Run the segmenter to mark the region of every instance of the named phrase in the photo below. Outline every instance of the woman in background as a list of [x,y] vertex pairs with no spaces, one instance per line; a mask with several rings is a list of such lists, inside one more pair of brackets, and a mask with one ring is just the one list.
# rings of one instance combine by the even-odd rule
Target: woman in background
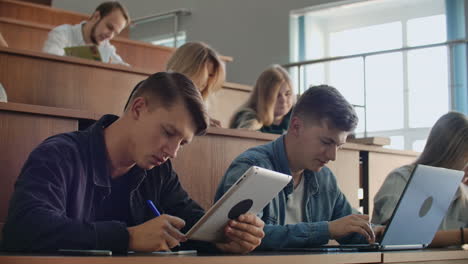
[[257,80],[251,95],[247,102],[234,114],[230,122],[230,128],[242,128],[252,130],[259,130],[266,133],[282,134],[287,131],[288,126],[294,99],[294,95],[289,75],[285,69],[278,65],[273,65],[262,72]]
[[[219,55],[216,51],[206,44],[201,42],[188,42],[177,49],[167,63],[166,70],[182,73],[192,80],[200,91],[205,102],[206,102],[209,96],[220,89],[225,80],[225,66]],[[221,127],[220,121],[210,118],[210,126]]]
[[445,246],[457,244],[462,242],[465,230],[464,228],[468,227],[468,140],[468,121],[467,116],[461,113],[453,112],[449,112],[438,119],[430,133],[425,147],[422,153],[414,163],[396,169],[389,174],[374,198],[374,208],[372,218],[372,223],[385,225],[387,224],[396,206],[413,170],[417,164],[427,165],[432,166],[465,171],[465,175],[461,184],[447,212],[446,216],[442,222],[431,246]]

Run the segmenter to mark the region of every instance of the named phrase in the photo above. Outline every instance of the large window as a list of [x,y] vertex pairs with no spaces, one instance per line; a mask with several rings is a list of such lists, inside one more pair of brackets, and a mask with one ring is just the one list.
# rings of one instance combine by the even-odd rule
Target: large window
[[[392,139],[391,148],[422,151],[430,128],[438,118],[449,110],[449,104],[448,47],[442,46],[402,51],[398,49],[444,42],[447,40],[444,0],[380,0],[359,2],[343,6],[301,11],[293,16],[292,61],[316,60],[323,58],[334,58],[362,54],[368,55],[304,65],[299,68],[291,69],[292,76],[296,79],[300,92],[309,86],[325,83],[336,87],[355,106],[359,116],[360,122],[356,132],[358,136],[386,136]],[[379,51],[398,50],[390,53],[379,53]]]

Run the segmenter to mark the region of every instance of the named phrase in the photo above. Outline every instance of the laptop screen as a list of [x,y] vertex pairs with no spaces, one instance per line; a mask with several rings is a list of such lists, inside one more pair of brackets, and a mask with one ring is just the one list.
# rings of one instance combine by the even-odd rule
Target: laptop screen
[[426,245],[430,244],[442,221],[461,182],[464,173],[460,171],[422,165],[416,165],[403,192],[388,224],[380,242],[381,246],[396,245]]

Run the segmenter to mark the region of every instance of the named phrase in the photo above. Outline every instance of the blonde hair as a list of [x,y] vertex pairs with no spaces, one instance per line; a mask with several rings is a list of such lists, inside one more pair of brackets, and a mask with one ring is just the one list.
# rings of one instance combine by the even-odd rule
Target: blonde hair
[[432,128],[423,151],[414,164],[420,164],[451,169],[462,170],[468,161],[468,120],[466,115],[456,112],[449,112],[438,119],[434,126]]
[[204,100],[212,93],[220,89],[225,79],[225,67],[224,63],[220,58],[218,53],[205,43],[201,42],[187,42],[176,50],[167,63],[166,68],[167,71],[172,71],[181,73],[193,80],[195,76],[202,73],[208,61],[212,62],[214,67],[214,76],[210,81],[205,89],[201,92]]
[[[292,84],[288,72],[279,65],[274,64],[261,73],[257,80],[252,92],[248,100],[236,113],[240,112],[246,109],[250,109],[257,113],[256,114],[258,123],[264,126],[270,126],[274,120],[274,109],[278,93],[282,84],[285,83],[292,89]],[[230,127],[234,129],[237,114],[235,114],[230,122]]]

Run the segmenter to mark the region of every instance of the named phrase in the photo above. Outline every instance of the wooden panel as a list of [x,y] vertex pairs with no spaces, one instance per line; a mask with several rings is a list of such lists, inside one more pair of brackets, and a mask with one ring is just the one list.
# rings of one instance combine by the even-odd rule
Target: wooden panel
[[[153,72],[164,71],[166,63],[174,49],[167,47],[152,45],[147,43],[120,38],[115,38],[112,42],[115,46],[118,54],[128,63],[133,67],[141,68]],[[41,52],[45,41],[47,40],[48,32],[52,30],[54,26],[41,25],[5,18],[0,18],[0,31],[9,45],[9,47],[33,51]]]
[[404,165],[410,164],[416,159],[416,155],[400,155],[393,153],[385,153],[369,152],[368,170],[369,180],[369,214],[371,217],[373,210],[373,205],[374,197],[377,192],[383,183],[388,174],[393,170]]
[[179,256],[175,255],[167,256],[140,254],[124,256],[98,257],[45,256],[22,255],[0,255],[0,263],[31,264],[47,263],[50,264],[80,264],[91,263],[102,264],[106,263],[121,264],[125,263],[144,264],[156,264],[160,263],[169,264],[240,264],[245,263],[268,264],[301,263],[316,263],[339,264],[366,263],[381,263],[381,252],[363,253],[301,253],[285,253],[277,252],[273,253],[267,252],[254,252],[246,255],[213,255],[195,256],[191,255]]
[[[120,115],[132,89],[140,81],[148,76],[153,72],[117,65],[113,65],[76,58],[64,57],[41,53],[17,50],[9,48],[0,48],[0,80],[6,91],[10,102],[66,108],[79,109],[96,113],[111,113]],[[219,119],[228,120],[232,114],[233,105],[241,102],[232,100],[232,98],[242,98],[247,92],[236,88],[231,88],[229,85],[219,92],[230,96],[217,96],[216,108],[212,109]]]
[[[77,24],[89,18],[90,14],[83,14],[38,4],[30,3],[23,1],[0,0],[0,17],[12,18],[23,21],[31,22],[35,24],[41,24],[53,26],[56,26],[64,24]],[[129,34],[129,29],[127,28],[121,32],[120,37],[128,38]]]
[[9,200],[13,190],[14,183],[22,167],[30,152],[41,142],[48,137],[60,133],[77,130],[79,121],[71,119],[11,112],[9,111],[0,110],[0,147],[1,151],[0,160],[0,168],[2,168],[2,174],[0,178],[0,186],[2,186],[0,194],[0,222],[4,222],[6,218]]
[[360,188],[359,183],[360,172],[359,169],[359,150],[341,149],[337,152],[337,157],[334,162],[330,162],[327,166],[332,170],[335,175],[337,179],[338,184],[341,190],[344,194],[350,203],[352,207],[358,209],[359,207],[358,189]]
[[[178,157],[172,161],[184,187],[195,201],[199,202],[206,210],[212,205],[215,192],[219,183],[225,172],[233,160],[243,152],[252,147],[268,143],[280,135],[276,135],[227,129],[211,129],[212,132],[204,136],[195,138],[192,143],[188,145],[181,150]],[[359,186],[359,151],[355,150],[341,149],[337,156],[337,160],[331,163],[329,167],[335,174],[337,178],[339,186],[350,202],[352,206],[357,208],[359,204],[357,193]],[[232,136],[222,131],[228,132],[232,131]],[[254,138],[257,136],[266,138]]]
[[7,17],[42,24],[55,25],[53,26],[64,24],[76,24],[88,18],[89,15],[77,13],[60,9],[49,7],[42,5],[18,1],[4,0],[0,0],[0,17]]
[[52,0],[18,0],[21,1],[28,2],[32,3],[45,5],[47,6],[51,6],[52,2]]
[[[204,136],[194,138],[193,142],[182,149],[177,158],[172,161],[183,186],[194,200],[201,204],[203,208],[208,209],[213,203],[215,192],[220,181],[231,162],[240,154],[249,148],[269,142],[270,140],[255,139],[244,137],[236,137],[209,133]],[[255,134],[257,132],[247,132]]]
[[405,251],[383,252],[383,263],[426,263],[430,264],[443,263],[468,263],[468,250],[446,249],[428,249],[421,251],[422,250],[414,251]]
[[[244,104],[250,96],[250,90],[228,89],[222,89],[209,98],[207,106],[211,117],[220,121],[221,121],[222,127],[228,128],[230,119],[240,106]],[[224,87],[228,88],[229,84]]]
[[168,61],[174,50],[173,48],[161,46],[154,45],[147,43],[119,38],[117,38],[111,41],[116,48],[118,54],[128,63],[133,67],[137,67],[153,72],[165,71],[167,61]]
[[42,115],[56,117],[70,118],[83,120],[87,119],[88,120],[96,120],[100,118],[102,114],[93,113],[79,110],[62,108],[49,107],[37,105],[22,104],[18,103],[9,102],[5,103],[6,102],[0,102],[0,111],[10,112],[25,113],[29,114]]
[[120,66],[114,66],[82,59],[70,58],[38,53],[15,51],[11,49],[0,49],[0,80],[6,91],[10,102],[77,109],[98,113],[111,113],[120,115],[131,91],[138,82],[147,77],[150,73],[132,71],[128,67]]
[[29,23],[20,22],[20,21],[12,23],[8,20],[0,18],[0,31],[9,45],[9,47],[34,51],[42,51],[43,44],[47,39],[48,33],[52,27],[47,27],[43,26],[33,25]]
[[[153,73],[165,70],[165,66],[168,60],[174,51],[174,48],[156,45],[119,37],[111,41],[116,48],[118,54],[128,63],[133,67],[140,68]],[[0,31],[11,48],[33,51],[42,52],[43,44],[47,39],[48,33],[55,27],[47,25],[40,25],[25,21],[21,21],[13,19],[0,17]],[[221,56],[221,59],[226,62],[234,60],[231,57]]]

